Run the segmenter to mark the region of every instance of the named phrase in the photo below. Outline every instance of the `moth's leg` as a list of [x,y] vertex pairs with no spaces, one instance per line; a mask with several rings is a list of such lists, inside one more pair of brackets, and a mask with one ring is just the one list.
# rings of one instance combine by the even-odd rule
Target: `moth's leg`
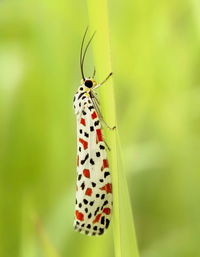
[[111,149],[105,140],[104,141],[104,142],[109,152],[110,150],[111,152]]
[[102,114],[97,103],[94,101],[93,102],[94,106],[98,116],[100,120],[108,129],[113,130],[117,127],[116,126],[110,127],[104,119]]
[[107,128],[112,130],[116,128],[116,126],[110,127],[106,122],[104,119],[102,114],[99,108],[99,102],[97,98],[94,94],[91,94],[92,97],[91,98],[95,109],[97,113],[99,118]]
[[116,129],[116,126],[110,127],[103,118],[102,116],[100,119],[103,123],[108,129],[112,130]]
[[99,119],[103,124],[104,125],[108,128],[108,129],[113,130],[117,127],[116,126],[110,127],[104,119],[102,114],[99,108],[98,107],[97,105],[95,108],[97,112],[97,116],[98,114]]

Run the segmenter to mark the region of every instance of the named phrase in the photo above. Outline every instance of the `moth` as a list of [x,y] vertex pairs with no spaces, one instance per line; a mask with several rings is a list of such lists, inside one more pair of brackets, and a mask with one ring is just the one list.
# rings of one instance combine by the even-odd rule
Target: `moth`
[[95,236],[103,234],[110,224],[113,201],[111,177],[107,155],[107,151],[109,148],[104,139],[102,131],[102,124],[111,129],[116,127],[111,128],[104,120],[100,110],[99,101],[95,90],[106,82],[112,74],[111,72],[102,83],[97,83],[95,79],[95,68],[92,77],[85,77],[83,68],[85,56],[88,48],[95,34],[94,33],[86,45],[85,50],[84,48],[85,40],[88,29],[88,27],[84,34],[81,45],[80,56],[80,66],[82,78],[81,83],[74,97],[74,109],[77,121],[77,172],[76,195],[76,199],[74,225],[75,230],[87,235]]

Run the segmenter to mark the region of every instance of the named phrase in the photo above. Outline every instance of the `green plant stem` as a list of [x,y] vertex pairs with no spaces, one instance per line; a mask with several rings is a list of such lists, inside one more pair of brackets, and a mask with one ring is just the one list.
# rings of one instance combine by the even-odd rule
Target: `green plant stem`
[[[118,133],[118,128],[114,131],[106,131],[106,139],[111,149],[109,156],[112,175],[114,204],[113,219],[113,231],[115,251],[115,257],[139,257],[132,214],[131,206],[126,179],[123,171],[120,151],[120,147]],[[111,61],[109,39],[107,0],[96,1],[92,0],[87,0],[89,17],[90,22],[89,26],[92,33],[95,29],[97,32],[93,44],[93,49],[95,65],[97,72],[97,78],[101,81],[112,71],[111,66]],[[112,76],[107,83],[100,88],[101,94],[101,104],[104,117],[110,126],[117,125],[116,119],[115,100],[113,82]]]

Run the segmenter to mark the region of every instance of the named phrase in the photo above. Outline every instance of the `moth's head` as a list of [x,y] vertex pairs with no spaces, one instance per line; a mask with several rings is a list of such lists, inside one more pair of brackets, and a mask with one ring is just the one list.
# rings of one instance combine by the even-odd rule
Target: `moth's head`
[[85,78],[85,80],[82,79],[81,81],[81,85],[84,85],[86,90],[89,90],[93,88],[97,85],[97,83],[94,79],[89,77],[90,78]]

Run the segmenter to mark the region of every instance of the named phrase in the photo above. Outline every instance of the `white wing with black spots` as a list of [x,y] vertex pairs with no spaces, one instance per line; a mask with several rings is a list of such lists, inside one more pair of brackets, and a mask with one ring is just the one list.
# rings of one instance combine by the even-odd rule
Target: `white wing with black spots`
[[101,124],[97,112],[94,107],[89,93],[83,83],[79,88],[74,97],[74,108],[77,119],[77,175],[76,198],[74,228],[81,233],[89,235],[101,235],[108,227],[111,219],[112,201],[112,186],[111,179],[107,157],[106,147],[103,138]]

